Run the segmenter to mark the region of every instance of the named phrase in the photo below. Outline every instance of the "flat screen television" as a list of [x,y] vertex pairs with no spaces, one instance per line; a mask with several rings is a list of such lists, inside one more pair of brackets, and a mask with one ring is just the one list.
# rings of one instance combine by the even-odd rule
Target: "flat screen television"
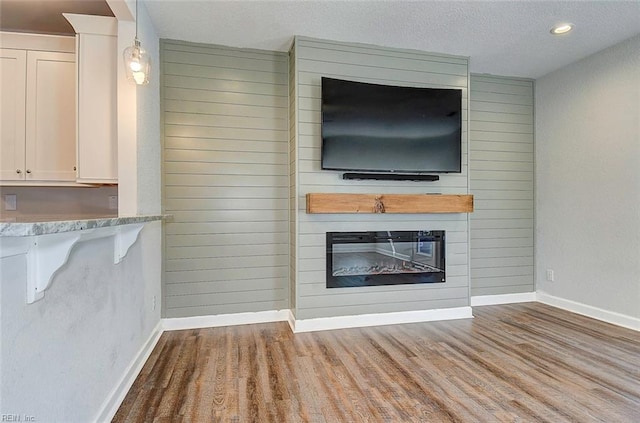
[[461,135],[462,131],[461,90],[392,86],[350,81],[322,77],[322,138],[321,161],[322,169],[330,170],[413,173],[461,173]]

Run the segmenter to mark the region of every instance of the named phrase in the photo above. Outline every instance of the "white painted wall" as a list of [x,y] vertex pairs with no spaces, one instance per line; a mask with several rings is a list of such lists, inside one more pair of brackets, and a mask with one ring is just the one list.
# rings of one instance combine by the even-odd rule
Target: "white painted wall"
[[161,160],[160,119],[160,64],[159,41],[143,0],[138,3],[138,37],[142,46],[151,56],[151,68],[150,83],[145,86],[137,86],[126,80],[122,55],[125,48],[133,44],[136,31],[136,2],[128,0],[107,0],[119,21],[118,28],[118,120],[118,144],[119,210],[121,216],[148,214],[158,214],[161,210],[161,176],[160,172]]
[[152,297],[158,294],[160,274],[159,266],[154,266],[154,253],[160,243],[160,222],[152,222],[143,229],[140,238],[120,264],[113,265],[113,237],[83,242],[73,249],[68,262],[57,274],[42,300],[32,304],[26,304],[26,255],[21,255],[0,259],[0,323],[3,342],[0,351],[2,374],[0,393],[2,400],[1,414],[33,415],[37,421],[89,422],[94,419],[132,361],[149,338],[159,321],[159,307],[152,311]]
[[[637,319],[640,315],[640,35],[536,80],[536,237],[536,280],[538,292]],[[546,281],[546,269],[554,269],[556,282]]]
[[137,214],[159,214],[161,210],[161,151],[160,128],[160,63],[159,40],[143,1],[138,6],[139,10],[138,35],[143,47],[151,56],[151,72],[149,85],[137,87],[137,183],[138,187],[137,194]]

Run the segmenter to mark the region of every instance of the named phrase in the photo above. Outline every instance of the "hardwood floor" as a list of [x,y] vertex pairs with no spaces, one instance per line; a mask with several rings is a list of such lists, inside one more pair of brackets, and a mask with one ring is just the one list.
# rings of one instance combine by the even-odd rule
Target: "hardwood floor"
[[114,422],[509,422],[640,422],[640,332],[624,329],[537,303],[474,307],[474,319],[292,334],[286,323],[276,323],[169,332],[163,334],[155,349],[114,418]]

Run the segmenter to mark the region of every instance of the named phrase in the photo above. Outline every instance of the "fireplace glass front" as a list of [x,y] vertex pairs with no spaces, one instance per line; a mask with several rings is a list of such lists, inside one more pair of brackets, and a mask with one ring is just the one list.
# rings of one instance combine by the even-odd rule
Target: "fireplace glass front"
[[327,288],[370,286],[425,283],[445,283],[445,231],[375,231],[373,232],[328,232],[326,236]]

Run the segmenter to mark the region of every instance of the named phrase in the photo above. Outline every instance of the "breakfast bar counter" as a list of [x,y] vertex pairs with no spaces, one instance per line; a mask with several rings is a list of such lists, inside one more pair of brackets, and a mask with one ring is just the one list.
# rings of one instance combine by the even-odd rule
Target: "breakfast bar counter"
[[68,217],[47,219],[40,218],[34,219],[22,219],[14,221],[4,222],[0,221],[0,237],[19,237],[45,235],[51,234],[86,230],[90,229],[110,227],[133,224],[138,224],[153,221],[161,220],[165,217],[162,215],[145,215],[143,216],[121,217],[104,217],[69,219]]
[[44,292],[49,286],[56,272],[66,263],[73,248],[76,244],[94,239],[113,237],[113,258],[114,264],[120,263],[136,240],[146,223],[163,220],[166,216],[160,215],[145,215],[146,216],[88,218],[57,220],[20,221],[0,222],[0,259],[25,254],[27,261],[27,303],[32,303],[43,298]]

